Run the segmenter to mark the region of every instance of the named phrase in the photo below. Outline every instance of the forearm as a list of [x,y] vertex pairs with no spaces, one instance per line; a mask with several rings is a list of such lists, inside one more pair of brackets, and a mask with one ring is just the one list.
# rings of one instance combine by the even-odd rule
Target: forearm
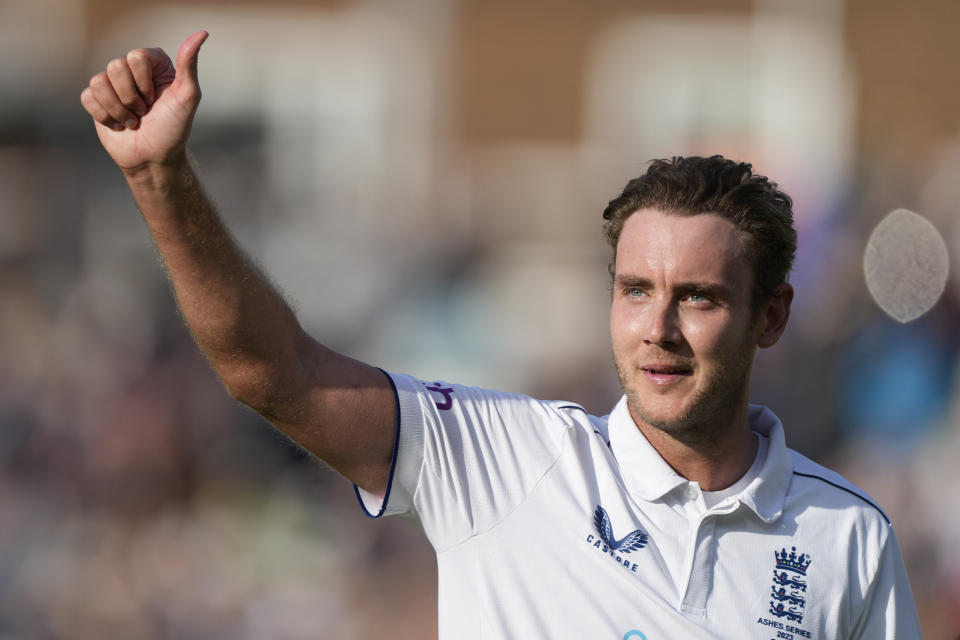
[[265,409],[271,398],[284,388],[290,391],[297,373],[297,346],[305,337],[291,309],[262,273],[253,265],[236,243],[204,191],[190,163],[184,158],[168,166],[155,166],[126,174],[129,185],[161,255],[182,313],[198,344],[224,382],[230,394],[258,409]]

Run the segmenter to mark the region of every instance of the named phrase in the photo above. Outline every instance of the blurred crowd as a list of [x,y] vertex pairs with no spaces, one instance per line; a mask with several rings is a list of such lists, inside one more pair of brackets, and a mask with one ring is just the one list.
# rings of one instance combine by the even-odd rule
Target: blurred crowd
[[[582,93],[572,134],[528,137],[470,115],[456,100],[483,94],[484,71],[451,81],[461,20],[476,22],[466,33],[481,42],[500,33],[481,10],[460,14],[439,0],[427,11],[418,3],[339,3],[324,10],[287,9],[271,14],[245,7],[134,12],[76,50],[69,86],[35,88],[45,105],[29,110],[27,76],[12,77],[18,97],[0,111],[0,638],[425,638],[436,634],[436,581],[433,554],[414,523],[366,521],[348,483],[229,398],[191,341],[131,197],[98,143],[76,97],[89,76],[111,57],[140,44],[175,45],[198,25],[213,33],[199,60],[204,97],[191,148],[208,188],[240,242],[289,296],[305,326],[330,346],[389,370],[575,401],[602,416],[619,397],[606,334],[609,254],[598,229],[603,207],[650,158],[675,153],[721,153],[753,162],[795,197],[800,250],[793,280],[798,296],[785,340],[759,356],[751,396],[783,418],[789,444],[864,488],[889,513],[901,544],[927,639],[960,637],[960,519],[953,471],[960,453],[960,230],[957,218],[960,140],[947,139],[921,160],[860,152],[850,132],[856,109],[845,89],[857,77],[830,16],[787,27],[771,15],[622,18],[594,40],[582,36]],[[863,280],[863,254],[870,232],[887,212],[902,205],[925,215],[944,236],[953,264],[946,290],[932,310],[907,325],[891,320],[872,301]],[[800,49],[789,57],[823,59],[829,72],[792,78],[793,97],[761,70],[754,86],[701,57],[711,46],[761,48],[770,33]],[[661,46],[653,36],[703,42],[661,69],[632,65]],[[740,114],[745,101],[767,106]]]

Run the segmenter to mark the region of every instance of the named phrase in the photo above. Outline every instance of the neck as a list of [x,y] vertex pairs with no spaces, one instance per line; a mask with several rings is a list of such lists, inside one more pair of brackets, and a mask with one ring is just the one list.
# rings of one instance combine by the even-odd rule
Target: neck
[[751,466],[757,453],[758,441],[750,429],[747,417],[747,407],[745,401],[724,424],[685,429],[684,436],[678,436],[653,426],[639,417],[632,404],[628,402],[630,414],[640,431],[664,460],[680,475],[688,480],[697,482],[704,491],[719,491],[727,488],[739,480]]

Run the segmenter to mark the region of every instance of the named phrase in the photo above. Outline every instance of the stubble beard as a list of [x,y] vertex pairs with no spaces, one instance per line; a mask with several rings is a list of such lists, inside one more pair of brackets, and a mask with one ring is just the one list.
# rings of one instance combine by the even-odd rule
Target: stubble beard
[[[708,447],[719,440],[732,427],[737,414],[742,408],[746,398],[753,357],[753,353],[740,354],[730,365],[719,368],[711,373],[705,386],[699,390],[680,415],[669,417],[657,417],[646,407],[640,394],[629,382],[631,378],[624,370],[625,366],[615,356],[615,362],[620,382],[634,416],[650,426],[678,441],[697,449]],[[642,376],[642,372],[634,366],[633,371],[635,376]]]

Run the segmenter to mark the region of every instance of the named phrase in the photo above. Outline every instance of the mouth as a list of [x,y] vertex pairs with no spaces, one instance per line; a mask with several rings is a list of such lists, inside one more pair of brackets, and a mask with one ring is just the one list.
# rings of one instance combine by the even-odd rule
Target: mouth
[[641,366],[640,369],[647,380],[658,385],[665,385],[675,382],[692,375],[692,368],[684,365],[654,363]]

